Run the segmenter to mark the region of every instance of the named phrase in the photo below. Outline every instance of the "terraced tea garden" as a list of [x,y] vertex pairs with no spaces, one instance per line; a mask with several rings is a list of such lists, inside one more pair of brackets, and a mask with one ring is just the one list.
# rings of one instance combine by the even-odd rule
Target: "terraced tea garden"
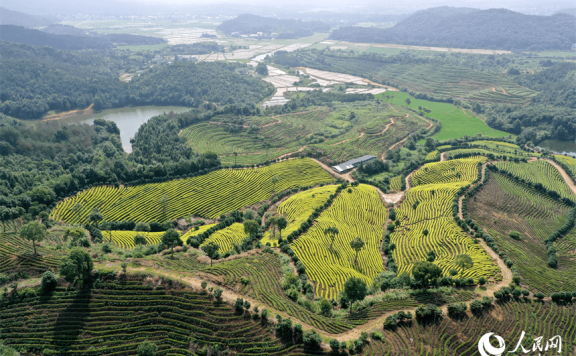
[[4,343],[16,349],[34,353],[101,355],[135,355],[140,342],[148,340],[157,344],[159,355],[186,355],[205,354],[211,350],[226,350],[238,353],[270,353],[282,355],[300,355],[304,352],[301,346],[283,344],[269,332],[266,324],[238,314],[228,304],[211,300],[205,294],[185,289],[176,289],[169,282],[159,285],[147,282],[143,277],[126,280],[117,280],[106,275],[98,285],[87,291],[69,291],[64,288],[59,288],[47,298],[42,296],[31,296],[21,299],[0,302],[1,323],[0,330]]
[[[446,276],[451,269],[458,269],[458,276],[477,280],[481,277],[501,279],[499,269],[481,246],[475,243],[454,221],[452,208],[454,199],[460,189],[469,185],[478,178],[478,166],[487,160],[483,157],[475,157],[427,164],[411,175],[413,188],[406,192],[406,198],[396,211],[399,225],[391,235],[391,242],[395,244],[396,248],[393,252],[394,260],[398,267],[398,274],[410,273],[414,262],[426,260],[428,251],[433,251],[437,254],[434,263],[440,267]],[[474,262],[474,266],[465,270],[456,266],[455,257],[461,254],[468,254]]]
[[526,349],[531,351],[536,338],[543,337],[541,346],[545,347],[547,341],[558,335],[562,338],[562,347],[550,347],[548,352],[557,355],[573,355],[573,351],[576,346],[576,330],[573,322],[576,318],[576,304],[565,307],[560,307],[549,302],[512,301],[506,303],[502,303],[476,316],[459,318],[450,318],[444,317],[436,322],[422,324],[417,322],[408,322],[394,330],[383,330],[384,340],[370,340],[369,344],[364,347],[363,355],[389,355],[393,356],[416,355],[445,355],[474,356],[478,355],[478,342],[485,333],[492,332],[506,340],[505,354],[514,350],[523,331],[527,332],[521,345]]
[[542,160],[538,160],[525,163],[523,162],[518,163],[507,161],[509,162],[498,162],[495,164],[498,169],[503,170],[510,173],[516,177],[523,179],[532,183],[533,184],[540,184],[549,191],[555,191],[563,198],[574,200],[576,199],[574,192],[568,187],[558,171],[553,165],[546,161]]
[[[316,163],[310,159],[286,160],[263,168],[243,169],[222,169],[198,177],[175,180],[163,183],[149,184],[119,188],[104,186],[94,187],[59,203],[52,211],[52,219],[65,221],[71,224],[85,223],[93,209],[97,208],[107,221],[121,221],[126,220],[150,222],[196,215],[208,218],[216,218],[225,213],[262,201],[283,190],[331,182],[333,178]],[[274,183],[273,177],[277,177],[278,182]]]
[[[331,195],[335,194],[337,187],[336,185],[328,185],[330,186],[319,187],[297,193],[290,197],[278,206],[277,212],[279,216],[283,216],[287,219],[288,223],[287,227],[281,232],[285,237],[296,230],[308,219],[315,209],[324,205],[329,199]],[[260,242],[264,245],[267,243],[277,243],[280,236],[280,232],[274,232],[274,236],[270,229],[265,233],[264,237]]]
[[[382,203],[378,193],[373,187],[363,184],[342,191],[329,208],[323,211],[310,229],[291,244],[292,249],[306,268],[308,277],[316,283],[316,294],[323,297],[335,299],[343,288],[344,282],[353,276],[370,283],[375,276],[384,269],[380,248],[382,241],[384,227],[387,217],[387,212]],[[355,263],[355,252],[350,245],[351,241],[357,237],[361,237],[365,244],[363,250],[358,253],[358,261]],[[339,230],[332,245],[330,236],[325,233],[325,229],[334,226]]]
[[201,247],[210,243],[216,243],[219,247],[219,252],[223,254],[224,253],[233,250],[235,244],[240,245],[243,239],[249,236],[244,232],[244,225],[240,223],[235,223],[223,229],[215,232],[216,233],[211,234],[209,238],[204,241]]
[[[220,155],[224,164],[252,164],[274,159],[290,153],[300,152],[307,148],[321,153],[326,161],[342,161],[367,154],[381,156],[391,145],[428,124],[414,115],[406,116],[408,112],[404,110],[395,110],[389,104],[380,102],[360,102],[344,104],[337,103],[330,107],[311,107],[299,112],[270,117],[258,116],[247,118],[241,130],[230,130],[230,124],[227,117],[216,117],[211,122],[192,125],[184,129],[181,134],[195,151],[202,152],[212,151]],[[395,124],[390,120],[395,117]]]
[[64,252],[43,246],[37,245],[36,249],[38,254],[34,255],[33,246],[31,242],[23,239],[13,233],[0,233],[0,273],[12,273],[18,271],[25,271],[31,274],[41,273],[47,270],[57,270],[61,259],[65,254]]
[[[576,273],[576,258],[573,252],[576,246],[574,238],[574,231],[569,235],[556,241],[556,248],[559,261],[558,269],[554,269],[548,266],[548,256],[545,240],[565,223],[570,208],[564,204],[515,181],[499,173],[491,173],[488,183],[468,201],[468,213],[471,218],[479,223],[491,237],[495,240],[501,251],[511,258],[522,279],[522,283],[529,286],[530,290],[543,292],[547,295],[556,291],[576,289],[576,282],[573,277]],[[519,240],[509,237],[512,231],[520,232]]]
[[146,245],[156,245],[160,243],[162,236],[165,232],[149,232],[127,231],[113,230],[109,232],[103,232],[103,241],[110,241],[120,248],[128,249],[132,249],[136,246],[134,242],[134,237],[139,234],[145,237],[146,241]]

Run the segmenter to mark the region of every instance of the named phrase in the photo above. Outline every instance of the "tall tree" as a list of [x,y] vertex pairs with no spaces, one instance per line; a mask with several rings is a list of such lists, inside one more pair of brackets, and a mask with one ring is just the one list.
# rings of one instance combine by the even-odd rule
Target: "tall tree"
[[36,242],[41,243],[39,242],[43,241],[46,235],[46,229],[44,225],[37,221],[32,221],[22,226],[20,230],[20,237],[33,242],[34,254],[35,255],[37,254],[36,249]]
[[62,259],[60,265],[59,273],[70,283],[77,282],[81,285],[88,280],[93,268],[93,264],[91,256],[87,251],[80,247],[74,247],[67,256]]
[[415,280],[421,284],[425,288],[431,284],[436,283],[437,279],[441,277],[442,271],[438,266],[430,262],[426,261],[419,261],[414,264],[412,271]]
[[324,230],[324,234],[330,236],[331,242],[330,249],[334,248],[333,247],[333,244],[335,240],[335,238],[339,233],[339,231],[337,227],[336,226],[333,226],[329,227]]
[[250,235],[251,237],[255,235],[259,232],[260,228],[259,224],[254,220],[246,220],[244,223],[244,232]]
[[364,241],[359,237],[357,237],[349,243],[353,250],[354,249],[356,253],[355,258],[355,262],[357,265],[357,259],[358,253],[362,250],[365,245]]
[[220,247],[219,245],[213,242],[209,242],[209,243],[201,247],[202,249],[210,259],[211,267],[213,259],[217,259],[219,255],[218,251]]
[[172,257],[173,257],[174,247],[178,246],[183,244],[182,240],[181,240],[179,232],[174,229],[168,229],[163,235],[161,241],[164,245],[170,248],[171,250]]
[[282,230],[286,228],[288,223],[287,219],[284,217],[282,216],[277,219],[277,223],[276,224],[280,233],[280,239],[282,236],[281,237]]
[[104,219],[103,214],[100,213],[98,209],[99,208],[94,208],[90,214],[89,217],[89,222],[93,225],[97,225]]
[[278,222],[278,218],[277,216],[273,216],[268,219],[268,223],[270,227],[271,235],[273,238],[275,235],[275,230],[277,226]]
[[457,266],[463,270],[469,269],[469,268],[473,267],[474,263],[472,259],[469,255],[465,254],[461,254],[456,256],[455,261],[456,266]]
[[[355,277],[351,277],[345,282],[343,294],[347,301],[352,304],[356,301],[360,301],[364,299],[367,293],[367,286],[366,282],[361,279]],[[350,307],[350,312],[352,312],[352,307]]]

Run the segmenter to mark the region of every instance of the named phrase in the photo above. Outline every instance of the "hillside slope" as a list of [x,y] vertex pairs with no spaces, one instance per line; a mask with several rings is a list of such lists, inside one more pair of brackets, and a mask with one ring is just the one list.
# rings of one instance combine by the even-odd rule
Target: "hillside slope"
[[42,27],[47,26],[53,23],[53,21],[47,18],[31,15],[21,12],[10,10],[4,7],[0,7],[0,25],[12,25],[21,26],[29,28],[36,27]]
[[576,39],[576,18],[567,14],[557,14],[550,16],[541,16],[527,15],[504,9],[495,9],[481,10],[465,8],[438,7],[417,12],[389,29],[384,29],[361,27],[346,27],[333,31],[329,38],[354,42],[387,43],[398,43],[410,45],[438,46],[516,50],[547,50],[552,49],[569,50]]
[[330,26],[322,22],[318,21],[284,20],[248,14],[243,14],[231,20],[226,21],[219,25],[217,29],[229,35],[235,32],[248,35],[260,32],[267,34],[278,33],[277,38],[297,38],[309,36],[316,32],[329,32]]

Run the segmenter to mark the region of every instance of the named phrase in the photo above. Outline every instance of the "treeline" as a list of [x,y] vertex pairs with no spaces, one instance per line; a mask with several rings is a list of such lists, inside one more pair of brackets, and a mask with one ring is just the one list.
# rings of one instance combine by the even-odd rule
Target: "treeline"
[[254,34],[261,32],[267,34],[269,38],[271,33],[278,33],[277,38],[281,39],[296,38],[310,36],[316,32],[326,32],[330,31],[330,26],[320,21],[313,21],[291,20],[271,18],[248,14],[244,14],[232,19],[224,22],[216,28],[228,35],[236,32],[247,35]]
[[75,34],[59,34],[11,25],[0,25],[0,40],[10,41],[29,45],[46,46],[63,50],[84,50],[88,49],[99,50],[104,50],[113,48],[117,45],[145,45],[165,43],[165,39],[154,37],[137,35],[121,34],[95,35],[97,36],[80,35],[71,31],[69,32]]
[[[141,127],[133,142],[136,151],[130,156],[123,151],[119,135],[119,131],[115,123],[101,119],[95,120],[93,125],[65,125],[54,121],[38,122],[33,125],[24,125],[17,121],[0,115],[0,219],[30,218],[50,209],[56,202],[79,191],[97,185],[141,184],[194,176],[207,173],[220,167],[220,161],[215,153],[196,154],[178,136],[181,120],[195,116],[199,118],[208,118],[217,113],[203,108],[181,116],[171,113],[152,119]],[[148,145],[154,150],[143,150]]]
[[330,35],[331,39],[354,42],[375,43],[395,43],[409,45],[448,47],[538,51],[549,50],[570,50],[572,45],[576,40],[576,17],[565,14],[557,14],[550,16],[536,16],[523,14],[504,9],[495,9],[481,10],[466,8],[439,7],[419,11],[399,22],[391,28],[384,29],[369,27],[346,27],[335,30]]
[[137,76],[129,84],[118,80],[118,75],[127,68],[137,67],[147,62],[147,58],[132,57],[127,54],[108,52],[101,54],[90,52],[71,52],[23,45],[0,41],[0,52],[2,56],[0,63],[0,112],[20,119],[35,119],[41,117],[50,110],[69,110],[88,107],[93,102],[95,110],[136,105],[180,105],[196,107],[206,101],[222,104],[257,102],[274,92],[272,86],[259,79],[238,73],[246,64],[221,62],[205,63],[178,62],[164,66],[157,66]]

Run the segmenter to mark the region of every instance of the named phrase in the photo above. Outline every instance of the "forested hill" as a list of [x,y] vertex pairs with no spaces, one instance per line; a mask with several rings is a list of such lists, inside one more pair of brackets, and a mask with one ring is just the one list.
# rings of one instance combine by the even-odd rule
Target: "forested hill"
[[119,74],[129,68],[148,67],[147,59],[113,52],[102,54],[81,51],[77,52],[55,50],[51,48],[28,46],[4,41],[0,41],[0,112],[22,119],[37,119],[50,110],[69,110],[86,107],[93,103],[96,110],[115,107],[143,105],[181,105],[195,107],[207,101],[223,105],[229,104],[242,105],[257,103],[273,92],[272,86],[258,78],[239,73],[240,69],[246,68],[246,64],[221,62],[207,63],[176,62],[170,65],[155,66],[136,77],[128,84],[118,79]]
[[497,9],[481,10],[465,8],[438,7],[419,11],[388,29],[384,29],[361,27],[346,27],[333,31],[329,38],[354,42],[377,43],[394,43],[410,45],[436,46],[447,47],[538,51],[539,50],[570,50],[573,43],[576,43],[576,17],[562,13],[549,16],[527,15],[504,9]]
[[284,20],[248,14],[243,14],[231,20],[226,21],[219,25],[217,29],[229,35],[235,32],[248,35],[260,32],[267,34],[278,33],[278,38],[297,38],[309,36],[316,32],[329,32],[330,26],[322,22],[318,21]]
[[115,44],[120,45],[142,45],[157,44],[166,42],[164,39],[155,37],[125,34],[89,35],[86,32],[71,26],[57,25],[53,25],[46,27],[43,31],[11,25],[0,25],[0,40],[4,40],[31,45],[52,47],[57,49],[70,50],[94,49],[99,50],[112,48]]
[[53,21],[47,18],[31,15],[17,11],[13,11],[3,7],[0,7],[0,25],[13,25],[22,26],[30,28],[35,27],[44,27],[49,25],[53,23]]

